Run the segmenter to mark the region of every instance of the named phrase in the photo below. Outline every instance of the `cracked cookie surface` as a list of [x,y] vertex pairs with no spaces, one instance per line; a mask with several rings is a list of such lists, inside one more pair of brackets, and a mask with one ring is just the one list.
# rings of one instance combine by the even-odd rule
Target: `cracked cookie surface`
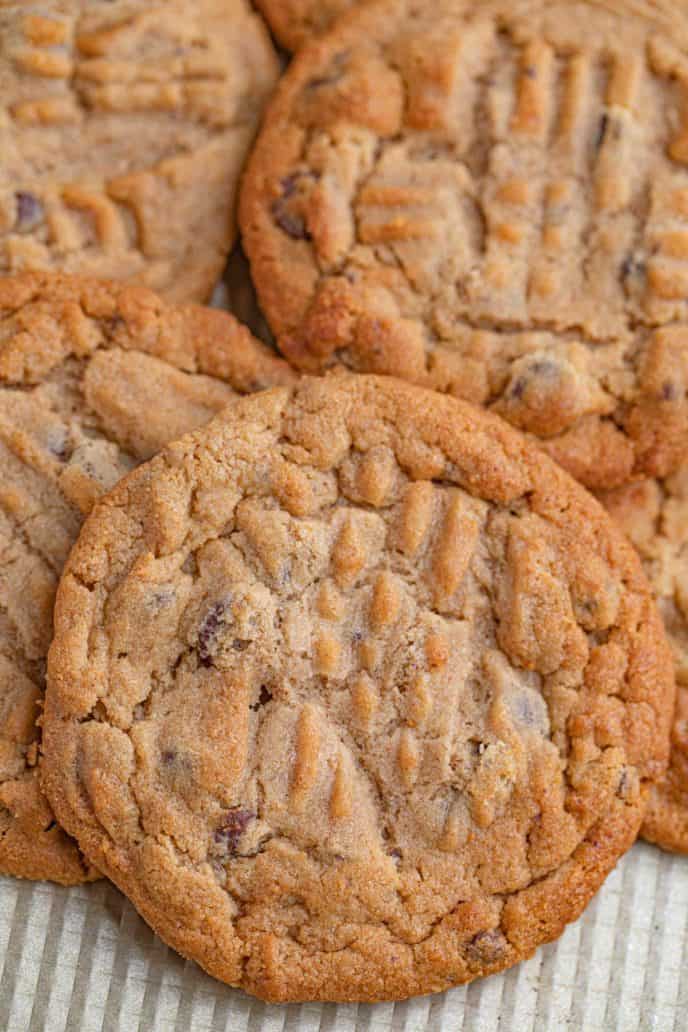
[[98,497],[138,463],[149,458],[171,439],[207,421],[240,392],[291,381],[292,373],[228,314],[193,306],[167,306],[147,289],[41,274],[0,278],[0,640],[0,873],[72,884],[95,875],[57,824],[39,785],[40,736],[36,721],[41,712],[47,650],[51,639],[54,597],[62,567],[84,519]]
[[627,486],[600,496],[602,503],[627,534],[641,556],[646,573],[654,591],[674,655],[677,685],[677,700],[672,732],[670,763],[666,776],[652,791],[642,834],[645,838],[673,851],[688,853],[688,468],[684,468],[663,481],[649,480]]
[[340,374],[240,399],[204,428],[171,445],[125,479],[95,507],[72,554],[58,593],[46,699],[44,784],[58,815],[88,855],[130,898],[164,939],[220,978],[270,1000],[395,998],[443,989],[513,964],[556,935],[580,912],[640,828],[649,786],[665,772],[674,686],[670,651],[637,554],[592,497],[506,423],[465,403],[391,379]]
[[44,0],[36,4],[0,2],[0,254],[0,273],[50,270],[141,282],[173,301],[206,300],[220,275],[236,235],[235,216],[236,187],[264,105],[278,76],[277,60],[264,26],[245,0],[127,0],[96,4],[78,0]]
[[379,0],[367,3],[297,55],[271,103],[242,190],[240,219],[259,297],[282,351],[300,368],[314,372],[341,363],[357,371],[392,374],[486,406],[541,442],[544,448],[589,488],[610,489],[641,475],[666,476],[688,457],[688,18],[674,5],[627,0],[487,0],[478,4],[453,0]]
[[256,0],[256,5],[264,16],[279,43],[289,50],[295,50],[313,36],[324,32],[340,15],[353,9],[357,4],[357,0]]

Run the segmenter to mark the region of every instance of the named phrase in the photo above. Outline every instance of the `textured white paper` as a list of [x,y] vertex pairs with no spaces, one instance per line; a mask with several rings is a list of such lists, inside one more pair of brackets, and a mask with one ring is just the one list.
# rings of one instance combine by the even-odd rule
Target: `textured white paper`
[[191,963],[183,961],[157,939],[128,903],[107,881],[71,889],[0,878],[0,1031],[7,1032],[295,1032],[580,1032],[684,1032],[688,1027],[688,858],[673,857],[640,843],[620,863],[581,920],[569,927],[560,940],[540,950],[531,960],[497,976],[440,995],[394,1004],[269,1006],[216,982]]

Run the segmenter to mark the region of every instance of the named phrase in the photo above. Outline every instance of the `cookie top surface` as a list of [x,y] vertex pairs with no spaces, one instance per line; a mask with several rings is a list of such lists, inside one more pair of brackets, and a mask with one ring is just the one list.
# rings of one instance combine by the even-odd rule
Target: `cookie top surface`
[[342,14],[349,11],[356,6],[358,0],[256,0],[256,5],[266,19],[277,40],[288,50],[295,50],[312,37],[322,33]]
[[264,25],[245,0],[120,0],[96,4],[80,0],[44,0],[40,5],[0,2],[0,225],[0,274],[28,270],[50,270],[141,282],[174,301],[206,300],[219,276],[236,235],[235,204],[237,183],[263,107],[279,74],[276,57]]
[[572,474],[592,488],[613,488],[641,473],[666,476],[688,456],[687,350],[688,346],[688,22],[665,5],[619,0],[511,0],[463,3],[458,0],[380,0],[364,5],[298,54],[276,92],[244,180],[240,219],[261,302],[284,353],[303,369],[317,371],[339,362],[359,371],[390,373],[488,407],[540,441]]
[[648,577],[654,589],[674,656],[678,692],[669,769],[664,780],[653,789],[643,831],[645,837],[668,849],[688,853],[688,468],[684,468],[676,474],[662,481],[650,480],[627,486],[600,497],[604,505],[628,535],[640,554]]
[[46,655],[51,638],[54,597],[61,570],[83,520],[96,498],[139,462],[148,458],[169,440],[208,420],[239,392],[289,381],[287,365],[269,354],[230,315],[193,306],[166,306],[149,290],[39,274],[0,278],[0,652],[0,872],[74,883],[89,875],[75,846],[57,826],[37,781],[39,732],[35,724],[42,704]]
[[479,409],[392,379],[342,374],[240,400],[206,428],[172,445],[126,479],[96,507],[71,555],[58,595],[46,701],[44,784],[58,816],[94,863],[122,888],[166,941],[220,978],[267,999],[380,999],[439,990],[512,964],[561,931],[579,912],[638,831],[649,784],[665,770],[674,685],[670,653],[636,553],[593,498],[506,424]]

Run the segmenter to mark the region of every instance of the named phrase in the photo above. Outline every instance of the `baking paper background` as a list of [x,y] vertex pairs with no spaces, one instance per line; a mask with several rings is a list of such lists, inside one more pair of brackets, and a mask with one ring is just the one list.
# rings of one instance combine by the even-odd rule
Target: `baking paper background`
[[268,1006],[214,981],[191,962],[184,961],[158,941],[128,902],[106,881],[73,889],[0,878],[0,1030],[11,1032],[239,1032],[503,1032],[603,1032],[684,1032],[688,1027],[688,858],[673,857],[640,842],[619,864],[583,917],[556,942],[540,950],[531,960],[504,973],[440,995],[395,1004]]
[[[619,864],[582,918],[555,943],[540,950],[531,960],[504,973],[440,995],[394,1004],[269,1006],[222,985],[163,945],[115,888],[105,881],[72,889],[0,877],[0,1032],[560,1032],[688,1032],[688,858],[673,857],[640,842]],[[256,305],[243,256],[234,253],[226,282],[215,292],[213,304],[233,310],[258,335],[268,340],[267,328]]]

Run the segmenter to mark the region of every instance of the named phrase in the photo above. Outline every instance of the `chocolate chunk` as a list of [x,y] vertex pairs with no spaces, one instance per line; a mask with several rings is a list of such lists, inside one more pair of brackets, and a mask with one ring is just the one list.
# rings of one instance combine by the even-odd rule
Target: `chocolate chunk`
[[228,811],[215,833],[215,841],[225,847],[228,854],[235,855],[241,838],[252,820],[257,816],[255,812],[239,808],[235,808]]
[[41,202],[34,194],[24,191],[20,191],[15,194],[17,214],[16,213],[15,229],[21,233],[28,233],[35,229],[44,219],[44,208]]
[[265,685],[261,685],[259,696],[255,703],[252,704],[250,708],[255,712],[262,707],[266,705],[272,700],[273,696],[272,694]]
[[484,931],[477,934],[466,947],[466,952],[469,960],[479,965],[491,965],[501,962],[508,948],[508,941],[500,930],[495,929]]
[[224,621],[224,617],[229,607],[229,600],[222,600],[212,606],[202,622],[199,630],[197,650],[200,664],[208,668],[213,666],[213,655],[218,632]]

